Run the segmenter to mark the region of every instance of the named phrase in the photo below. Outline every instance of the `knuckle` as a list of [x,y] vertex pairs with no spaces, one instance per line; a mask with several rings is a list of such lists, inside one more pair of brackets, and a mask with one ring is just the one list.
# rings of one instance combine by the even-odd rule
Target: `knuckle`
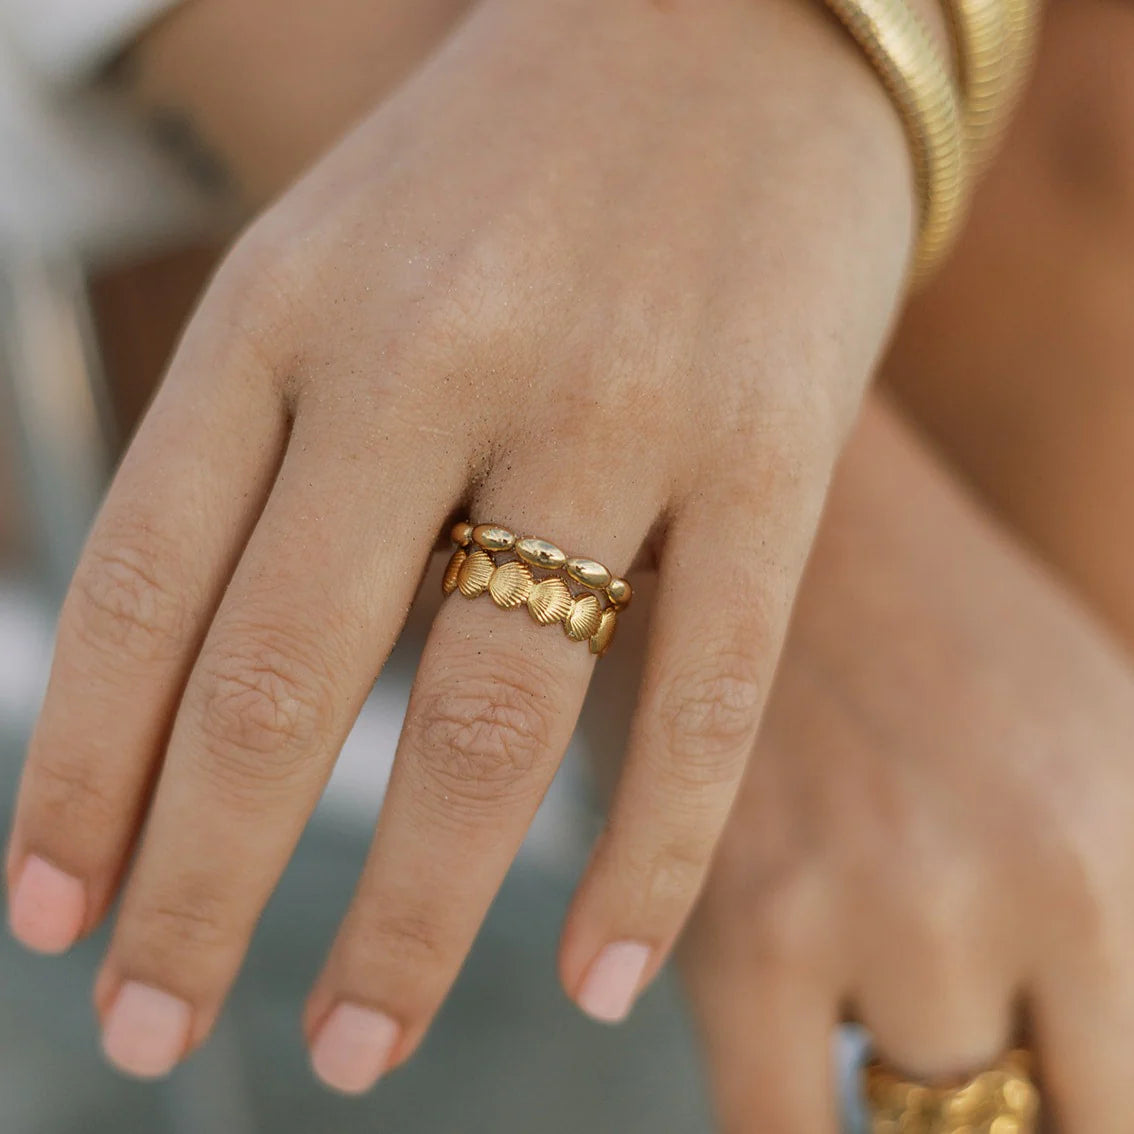
[[144,958],[146,965],[160,970],[180,970],[179,958],[194,956],[194,969],[199,975],[208,970],[208,957],[224,957],[239,945],[238,933],[226,911],[226,904],[214,882],[207,879],[196,879],[185,883],[181,889],[156,895],[126,910],[122,927],[122,949],[132,956]]
[[383,911],[381,918],[351,932],[342,947],[342,963],[354,980],[366,985],[381,985],[392,971],[404,974],[412,974],[420,981],[447,970],[453,965],[452,948],[439,920],[424,910],[409,908]]
[[243,232],[222,263],[210,287],[210,293],[222,309],[228,311],[234,326],[250,326],[268,329],[277,325],[272,317],[294,309],[297,298],[302,294],[309,271],[302,242],[298,242],[288,233],[280,231],[269,213]]
[[972,928],[977,919],[981,881],[985,874],[976,861],[967,862],[963,853],[953,854],[952,862],[922,848],[907,847],[904,864],[896,868],[880,862],[876,882],[881,916],[891,939],[903,941],[903,950],[916,961],[926,983],[940,990],[953,989],[962,978],[971,959]]
[[446,803],[455,800],[469,804],[490,802],[522,792],[534,769],[551,754],[553,727],[553,700],[533,676],[496,668],[495,674],[452,680],[445,687],[429,695],[417,714],[419,732],[416,739],[428,780]]
[[65,631],[74,634],[85,646],[147,664],[165,661],[180,649],[187,627],[189,605],[182,589],[171,581],[174,577],[156,535],[150,531],[127,535],[121,534],[91,544],[74,579],[62,622]]
[[725,922],[739,909],[744,932],[734,936],[738,947],[743,949],[753,961],[772,967],[792,968],[813,958],[815,949],[824,936],[817,929],[818,912],[825,904],[820,900],[817,876],[805,863],[781,864],[769,870],[755,870],[748,876],[747,885],[732,896],[734,912],[720,911]]
[[309,764],[309,757],[325,744],[334,722],[334,697],[329,678],[301,656],[302,650],[267,631],[244,631],[238,644],[217,650],[203,665],[198,724],[203,743],[200,755],[213,772],[234,785],[268,786],[274,782],[289,781]]
[[95,829],[106,835],[121,818],[122,802],[101,774],[98,762],[82,754],[68,756],[63,749],[48,755],[36,753],[29,764],[35,815],[49,825],[49,829],[60,834],[75,834]]
[[195,342],[193,332],[204,326],[209,332],[208,338],[231,358],[247,361],[254,370],[276,375],[281,381],[302,366],[301,337],[295,331],[316,318],[313,309],[320,305],[311,290],[311,271],[305,246],[264,217],[243,233],[220,265],[191,324],[186,340]]
[[659,912],[668,911],[682,917],[695,900],[704,882],[712,856],[713,843],[711,839],[691,834],[671,834],[635,869],[629,873],[642,879],[628,888],[632,903],[638,906],[637,914],[643,920],[657,917]]
[[733,650],[726,652],[706,652],[705,657],[713,659],[693,669],[683,671],[663,686],[656,718],[662,741],[662,748],[674,774],[692,779],[700,786],[731,778],[751,748],[763,701],[763,684],[760,679],[758,661],[751,650]]
[[232,942],[231,928],[222,917],[217,903],[196,894],[192,902],[156,901],[137,911],[134,930],[140,939],[140,947],[147,955],[166,956],[191,953],[212,952],[227,948]]
[[828,925],[831,915],[831,875],[820,847],[810,840],[797,825],[758,824],[756,831],[746,831],[747,824],[731,823],[715,852],[709,882],[698,908],[699,934],[729,954],[725,959],[744,968],[756,963],[767,965],[816,964],[819,950],[832,940]]

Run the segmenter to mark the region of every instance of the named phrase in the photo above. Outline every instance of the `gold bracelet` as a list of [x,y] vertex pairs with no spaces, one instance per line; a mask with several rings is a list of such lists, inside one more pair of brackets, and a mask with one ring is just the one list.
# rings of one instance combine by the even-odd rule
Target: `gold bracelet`
[[961,88],[966,134],[973,167],[978,169],[995,149],[1017,99],[1032,56],[1039,12],[1038,0],[946,0],[945,4],[952,33]]
[[938,51],[924,22],[901,0],[824,0],[869,58],[900,115],[911,145],[920,211],[919,235],[913,270],[914,282],[923,281],[951,248],[963,218],[968,186],[965,128],[957,93],[942,53]]

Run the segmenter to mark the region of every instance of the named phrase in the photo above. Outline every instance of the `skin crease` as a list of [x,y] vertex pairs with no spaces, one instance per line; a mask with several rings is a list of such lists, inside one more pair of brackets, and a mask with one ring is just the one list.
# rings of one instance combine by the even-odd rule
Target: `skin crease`
[[[830,474],[898,302],[913,226],[908,155],[896,117],[870,69],[832,21],[793,0],[669,6],[572,0],[537,12],[517,0],[485,0],[447,45],[249,229],[214,280],[116,480],[63,611],[51,688],[31,749],[8,862],[12,886],[32,854],[69,874],[84,892],[83,932],[98,923],[120,883],[162,750],[165,761],[96,994],[103,1018],[139,985],[160,990],[163,1019],[186,1023],[176,1055],[202,1042],[219,1010],[258,915],[327,777],[336,751],[398,631],[438,532],[458,507],[551,536],[625,571],[640,552],[660,562],[663,579],[638,721],[609,828],[583,881],[563,939],[563,983],[579,997],[608,945],[644,948],[646,964],[628,996],[656,973],[697,894],[747,756]],[[384,1011],[398,1028],[390,1062],[409,1056],[441,1002],[566,745],[592,668],[588,652],[518,616],[452,602],[443,608],[427,647],[370,862],[306,1013],[313,1040],[340,1004]],[[746,602],[705,611],[705,586],[739,590]]]
[[[752,964],[749,950],[737,948],[741,942],[762,941],[770,927],[777,932],[787,926],[787,933],[795,932],[792,917],[766,916],[770,899],[774,912],[800,903],[774,891],[769,898],[763,883],[766,872],[774,876],[780,870],[791,880],[792,870],[783,868],[783,860],[789,861],[798,847],[788,851],[753,837],[753,830],[770,829],[783,834],[783,819],[793,813],[789,804],[776,811],[775,802],[782,802],[785,790],[795,799],[790,785],[804,783],[805,774],[812,778],[807,782],[827,782],[829,774],[825,763],[815,770],[811,761],[803,760],[795,770],[786,773],[778,766],[789,762],[784,758],[789,751],[798,760],[798,729],[794,720],[818,716],[821,724],[815,728],[815,758],[828,761],[833,747],[843,756],[839,766],[848,768],[847,782],[839,778],[830,784],[830,807],[855,792],[852,770],[874,782],[881,777],[884,786],[896,763],[902,763],[891,756],[872,778],[868,773],[870,761],[884,758],[880,756],[873,729],[868,732],[869,743],[851,739],[859,731],[868,731],[861,718],[886,722],[895,707],[882,695],[894,682],[894,670],[904,679],[909,668],[898,665],[902,658],[878,650],[880,666],[864,677],[857,659],[837,655],[831,660],[831,642],[868,634],[871,616],[890,626],[892,619],[923,619],[926,639],[942,644],[946,655],[957,636],[953,625],[914,609],[914,597],[921,598],[921,592],[905,593],[891,581],[908,569],[913,580],[925,578],[927,553],[933,550],[933,540],[928,547],[915,547],[924,537],[905,507],[881,508],[876,505],[879,488],[885,489],[889,483],[910,484],[910,499],[923,506],[920,518],[923,525],[925,514],[939,517],[943,531],[956,529],[968,538],[960,541],[974,548],[972,568],[965,577],[981,578],[981,586],[986,572],[994,580],[999,574],[1012,579],[1010,589],[1016,592],[1015,572],[1032,573],[999,547],[997,539],[964,507],[949,499],[949,489],[932,487],[940,477],[901,439],[894,424],[886,421],[882,410],[876,412],[862,430],[846,466],[850,470],[841,478],[824,538],[820,543],[812,570],[812,579],[834,580],[833,594],[850,596],[844,607],[837,609],[833,600],[826,605],[809,600],[825,589],[813,582],[806,592],[798,624],[806,627],[813,618],[820,629],[812,642],[804,633],[796,637],[804,641],[798,647],[794,643],[784,667],[780,687],[790,693],[779,695],[769,724],[769,743],[762,757],[774,770],[751,774],[741,801],[741,813],[732,825],[697,925],[703,927],[690,938],[687,956],[693,958],[690,966],[692,988],[710,1039],[710,1053],[728,1130],[821,1129],[822,1116],[812,1125],[797,1121],[794,1127],[782,1116],[768,1113],[768,1101],[761,1102],[753,1083],[783,1082],[801,1070],[822,1074],[808,1058],[813,1052],[797,1051],[779,1041],[783,1034],[775,1032],[776,1044],[758,1045],[770,1033],[755,1027],[754,1021],[769,1017],[769,997],[775,1002],[767,970]],[[1019,679],[1019,688],[1002,697],[998,707],[987,708],[983,689],[978,691],[984,716],[973,724],[970,736],[954,729],[955,704],[973,696],[966,672],[947,672],[934,675],[939,679],[933,687],[922,691],[926,700],[937,699],[944,715],[936,731],[966,753],[1000,751],[1000,744],[981,739],[993,732],[999,737],[1005,721],[1027,720],[1032,715],[1030,698],[1038,695],[1031,689],[1028,666],[1020,666],[1018,657],[1002,657],[980,639],[987,636],[988,617],[979,604],[968,628],[979,651],[993,654],[987,668],[995,672],[1001,666]],[[903,1025],[879,1029],[885,1048],[908,1065],[941,1070],[967,1066],[984,1058],[984,1052],[976,1053],[981,1044],[974,1038],[978,1028],[968,1028],[968,1035],[957,1042],[956,1051],[923,1051],[918,1048],[927,1038],[921,1030],[926,999],[922,994],[905,997],[905,1002],[918,1004],[915,1034],[898,1035]],[[1017,844],[1033,849],[1033,830],[1052,827],[1056,836],[1067,833],[1045,816],[1036,817],[1034,797],[1050,792],[1050,781],[1037,784],[1028,781],[1036,770],[1024,760],[1006,761],[1003,769],[994,766],[993,772],[1003,772],[998,798],[1021,799],[1028,806],[1002,809],[1014,813],[1019,811],[1016,829],[1023,833]],[[1066,735],[1067,722],[1061,718],[1061,711],[1070,721],[1082,713],[1082,705],[1092,703],[1096,686],[1080,679],[1073,688],[1079,688],[1075,698],[1052,698],[1044,687],[1042,703],[1051,709],[1050,729],[1032,724],[1041,738],[1026,736],[1019,742],[1031,758],[1033,750],[1028,744],[1054,744],[1053,738]],[[1061,619],[1051,616],[1046,607],[1059,608],[1064,600],[1058,599],[1048,584],[1030,586],[1025,589],[1040,611],[1035,623],[1047,628],[1048,636],[1035,633],[1027,650],[1043,658],[1051,649],[1047,642],[1058,641],[1063,656]],[[938,747],[926,745],[917,731],[898,732],[907,737],[908,749],[919,754],[931,773],[955,765],[955,753],[952,747],[934,763]],[[1109,867],[1094,861],[1106,849],[1094,844],[1050,847],[1053,859],[1081,860],[1091,868]],[[1082,1104],[1072,1100],[1065,1106],[1078,1109],[1077,1113],[1067,1119],[1067,1130],[1108,1130],[1115,1118],[1097,1115],[1088,1122]],[[1106,668],[1111,675],[1101,688],[1117,687],[1115,675],[1123,670],[1105,646],[1092,643],[1096,656],[1091,664]],[[955,852],[948,839],[968,832],[949,831],[947,821],[933,817],[946,831],[935,849],[953,868],[966,857]],[[887,607],[879,615],[877,602],[864,612],[856,607],[863,593],[878,595],[879,580],[887,580],[886,601],[893,602],[895,609]],[[1108,1086],[1104,1068],[1087,1075],[1084,1081],[1097,1087],[1096,1100],[1115,1094],[1103,1095]],[[793,1105],[802,1105],[792,1092],[762,1092],[774,1103],[778,1098],[786,1116]],[[848,825],[817,823],[820,829],[833,828],[833,838],[862,838],[862,834]],[[861,825],[871,832],[887,827],[888,813],[879,818],[868,806],[861,817],[869,821]],[[900,794],[904,784],[899,784],[899,796],[915,815],[923,797],[935,802],[937,794],[927,791],[924,796]],[[887,846],[887,860],[898,857],[888,852],[919,826],[911,820],[896,833]],[[876,868],[863,872],[868,883],[882,888],[891,876]],[[785,1012],[783,1019],[801,1020],[805,1027],[809,1015],[801,1010],[799,999],[790,1014],[782,1004],[775,1007]],[[848,723],[845,701],[851,697],[864,706]],[[784,942],[770,941],[767,951],[773,961],[782,958]],[[1090,820],[1099,801],[1089,795],[1083,802],[1082,811]],[[782,719],[781,731],[793,739],[790,749],[786,743],[776,744],[776,722]],[[855,856],[826,849],[826,856],[836,861],[854,860]],[[777,974],[776,989],[787,989],[788,996],[801,994]],[[856,542],[858,530],[876,536],[876,544],[864,540],[865,550]],[[816,713],[815,704],[835,700],[830,712]],[[1070,1061],[1057,1060],[1066,1069],[1076,1066],[1077,1052],[1069,1051]],[[841,893],[860,893],[861,882],[857,888],[842,880]],[[841,626],[851,613],[863,620],[847,629]],[[883,940],[894,940],[894,931],[873,928]],[[1083,897],[1079,892],[1057,900],[1064,906]],[[942,553],[943,562],[958,558],[955,546]],[[1103,718],[1118,721],[1120,716],[1113,704]],[[1091,648],[1073,650],[1073,659],[1091,655]],[[1107,943],[1083,942],[1084,954]],[[985,1028],[986,1035],[996,1031],[998,1044],[1005,1026]],[[877,844],[868,844],[860,853],[865,862]],[[912,912],[912,918],[923,916],[932,923],[933,911]],[[1053,1040],[1053,1062],[1061,1055],[1059,1039]],[[861,521],[861,530],[840,517],[851,516]],[[918,895],[941,888],[934,885],[917,888]],[[931,860],[923,865],[927,873],[941,864]],[[932,933],[916,935],[933,947]],[[798,1084],[808,1087],[807,1073],[798,1075]],[[980,813],[979,806],[965,805],[965,813]],[[771,858],[778,866],[767,872],[763,866]],[[932,968],[935,958],[922,958],[924,968]],[[903,928],[901,939],[908,940],[914,931]],[[990,853],[1003,856],[1003,847],[997,844]],[[936,1038],[949,1035],[947,1028],[938,1028]],[[1049,890],[1043,891],[1050,905],[1056,903]],[[832,699],[832,684],[844,691]],[[873,469],[878,481],[865,474],[864,469]],[[898,960],[909,964],[909,949]],[[808,831],[811,827],[804,819],[799,826]],[[933,296],[927,298],[925,306],[932,309]],[[956,610],[945,607],[951,621]],[[994,547],[990,551],[980,546],[985,541]],[[824,731],[825,726],[836,734],[833,739]],[[966,640],[964,649],[973,649],[973,642]],[[910,722],[901,722],[906,730],[913,730]],[[906,612],[903,597],[914,613]],[[745,916],[736,915],[736,909],[746,910]],[[796,688],[798,695],[793,698],[789,690]],[[972,851],[969,842],[964,843],[966,852]],[[1018,643],[1023,657],[1025,642]],[[1074,956],[1066,949],[1060,956]],[[851,556],[841,545],[857,553]],[[980,873],[970,865],[968,873]],[[820,669],[822,681],[813,674]],[[815,806],[828,806],[820,799]],[[999,807],[995,819],[1002,820]],[[968,371],[960,370],[967,381]],[[821,1041],[816,1050],[825,1050]],[[791,1051],[791,1060],[782,1058]],[[939,580],[934,566],[934,582]],[[908,966],[916,971],[916,961]],[[751,815],[752,824],[743,821]]]

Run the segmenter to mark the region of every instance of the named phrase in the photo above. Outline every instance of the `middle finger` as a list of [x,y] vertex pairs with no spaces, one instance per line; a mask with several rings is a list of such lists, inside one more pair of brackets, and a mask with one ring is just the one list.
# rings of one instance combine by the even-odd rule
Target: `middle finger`
[[[391,1065],[409,1056],[445,995],[551,781],[574,730],[595,659],[586,641],[570,641],[562,624],[538,625],[523,607],[501,610],[488,594],[469,600],[454,593],[442,608],[429,637],[413,691],[389,789],[371,853],[352,905],[307,1010],[315,1070],[332,1086],[351,1092],[365,1090]],[[497,476],[474,503],[476,519],[499,518],[515,534],[563,537],[566,554],[595,555],[616,573],[629,566],[657,511],[638,502],[607,507],[549,487],[555,480],[533,468]],[[564,578],[536,570],[535,577]]]

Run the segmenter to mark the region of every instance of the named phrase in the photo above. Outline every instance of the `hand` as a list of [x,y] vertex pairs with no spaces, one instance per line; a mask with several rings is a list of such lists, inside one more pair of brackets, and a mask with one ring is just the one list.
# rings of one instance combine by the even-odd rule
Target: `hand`
[[[795,0],[723,0],[662,8],[612,0],[486,0],[443,51],[250,229],[211,286],[98,520],[62,615],[53,680],[32,745],[9,858],[13,927],[32,946],[60,949],[106,914],[145,816],[147,823],[96,993],[109,1057],[136,1074],[162,1074],[209,1032],[257,918],[327,777],[341,742],[398,633],[435,540],[455,508],[548,537],[624,572],[639,555],[660,561],[662,584],[635,730],[616,803],[567,923],[561,965],[566,988],[592,1015],[618,1019],[661,964],[697,893],[749,752],[833,463],[895,309],[910,248],[913,207],[906,150],[897,119],[870,70],[823,11]],[[454,599],[441,610],[422,660],[371,858],[306,1014],[317,1070],[338,1087],[359,1090],[413,1050],[446,992],[567,744],[592,670],[588,651],[516,614]]]
[[828,1039],[844,1008],[866,1024],[885,1058],[918,1077],[964,1073],[988,1064],[1029,1025],[1054,1126],[1066,1134],[1123,1134],[1134,1110],[1130,1068],[1134,1030],[1134,918],[1129,897],[1134,881],[1134,677],[1126,660],[1083,613],[962,499],[895,423],[876,411],[849,448],[818,543],[760,742],[683,950],[683,970],[704,1036],[723,1129],[729,1134],[787,1131],[835,1134],[836,1118]]

